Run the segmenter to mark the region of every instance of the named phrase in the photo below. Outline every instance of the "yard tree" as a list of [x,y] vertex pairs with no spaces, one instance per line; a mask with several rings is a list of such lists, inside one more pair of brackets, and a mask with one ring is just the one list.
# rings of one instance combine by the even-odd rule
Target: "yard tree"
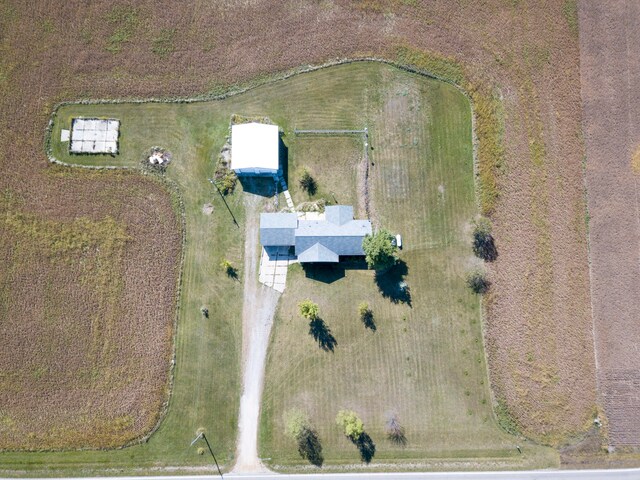
[[474,254],[478,257],[489,262],[494,261],[497,257],[497,252],[494,239],[492,235],[492,226],[490,220],[484,217],[481,217],[474,222],[473,239],[472,246]]
[[371,235],[365,236],[362,244],[365,255],[365,259],[369,267],[379,271],[388,269],[396,263],[397,259],[397,246],[393,243],[394,238],[386,229],[381,229]]
[[364,431],[364,425],[362,421],[354,411],[348,410],[342,410],[337,413],[336,420],[337,425],[343,428],[345,435],[349,437],[354,442],[358,440]]
[[298,451],[302,458],[306,459],[312,464],[321,467],[323,463],[322,446],[319,438],[307,415],[300,410],[295,409],[285,414],[285,431],[287,435],[297,442]]
[[305,299],[298,304],[299,310],[301,315],[305,318],[312,321],[318,318],[319,308],[317,304],[313,302],[309,299]]
[[490,284],[485,272],[478,268],[479,269],[474,269],[467,273],[466,280],[467,285],[474,293],[479,294],[485,294],[489,290]]
[[307,170],[305,169],[300,179],[300,187],[310,195],[314,195],[317,190],[317,184],[315,180]]

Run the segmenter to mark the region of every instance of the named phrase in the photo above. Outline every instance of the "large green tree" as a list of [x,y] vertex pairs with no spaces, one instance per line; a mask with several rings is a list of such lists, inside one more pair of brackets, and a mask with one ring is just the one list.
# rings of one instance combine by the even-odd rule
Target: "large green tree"
[[381,229],[371,235],[367,235],[363,240],[363,249],[365,253],[365,259],[369,267],[379,271],[388,269],[396,263],[397,259],[397,247],[394,242],[394,238],[386,229]]

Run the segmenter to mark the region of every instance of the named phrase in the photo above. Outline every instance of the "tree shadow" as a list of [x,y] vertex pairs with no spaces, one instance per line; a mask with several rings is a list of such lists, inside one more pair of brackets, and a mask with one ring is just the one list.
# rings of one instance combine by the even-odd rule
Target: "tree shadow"
[[377,329],[374,319],[373,313],[372,311],[367,309],[367,310],[362,316],[362,321],[365,327],[366,328],[371,330],[375,332]]
[[375,444],[370,436],[364,431],[356,440],[352,440],[357,447],[359,451],[360,455],[362,461],[366,463],[370,463],[375,454],[376,450]]
[[333,352],[337,343],[337,341],[325,323],[321,318],[315,318],[309,322],[309,332],[315,339],[322,350]]
[[239,281],[239,277],[237,268],[231,266],[226,269],[226,273],[227,277],[235,281]]
[[316,432],[309,428],[304,428],[297,440],[298,444],[298,451],[302,458],[306,459],[312,464],[318,467],[322,467],[324,459],[322,453],[322,446],[319,438]]
[[411,307],[411,295],[409,287],[404,280],[408,272],[408,265],[402,260],[398,260],[395,265],[385,272],[375,272],[375,282],[379,290],[383,297],[390,299],[392,303],[403,303]]

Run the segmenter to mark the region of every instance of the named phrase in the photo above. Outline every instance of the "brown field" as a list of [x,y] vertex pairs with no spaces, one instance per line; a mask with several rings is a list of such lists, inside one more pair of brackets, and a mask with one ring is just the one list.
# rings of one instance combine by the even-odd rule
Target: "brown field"
[[640,129],[637,120],[640,110],[640,62],[635,54],[640,48],[640,33],[630,20],[640,18],[640,5],[634,1],[608,1],[604,2],[582,2],[580,12],[582,92],[587,163],[586,167],[590,220],[590,254],[592,278],[593,306],[599,389],[608,425],[608,444],[620,450],[630,449],[637,451],[640,446],[640,359],[637,354],[637,346],[640,339],[640,278],[638,245],[640,241],[638,202],[639,181],[638,172]]
[[[148,262],[163,282],[163,293],[172,286],[175,275],[168,262],[143,256],[146,235],[137,237],[138,222],[145,222],[145,212],[132,208],[139,196],[159,194],[156,184],[133,176],[93,175],[75,171],[72,176],[57,173],[47,165],[42,146],[43,131],[54,103],[78,98],[186,95],[221,90],[231,84],[310,63],[320,63],[340,57],[376,56],[412,62],[424,51],[437,52],[464,65],[468,86],[478,86],[502,99],[504,126],[504,156],[498,180],[501,192],[493,211],[499,258],[491,268],[493,291],[489,304],[486,330],[492,386],[524,434],[554,444],[584,430],[595,406],[595,376],[590,307],[580,124],[580,92],[575,2],[498,0],[484,1],[480,10],[470,1],[428,3],[394,0],[291,2],[225,2],[192,4],[180,2],[82,2],[74,0],[65,3],[0,1],[0,187],[21,200],[19,210],[38,221],[61,224],[86,215],[99,229],[108,212],[133,240],[123,248],[130,261],[122,261],[124,278],[137,285],[151,274],[139,275],[136,269]],[[50,277],[59,283],[76,273],[73,253],[63,253],[66,272],[46,265],[33,273],[28,298],[46,296],[47,271],[55,270]],[[24,335],[25,341],[34,342],[35,326],[45,323],[45,312],[18,310],[4,336]],[[72,320],[87,309],[69,290],[61,289],[63,313]],[[173,253],[176,236],[175,219],[153,227]],[[11,365],[25,363],[29,357],[26,349],[3,350]],[[140,296],[131,310],[144,316],[144,303],[156,304],[156,296]],[[12,238],[2,230],[2,257],[9,258]],[[158,28],[176,31],[159,41],[147,33]],[[116,292],[119,306],[130,301]],[[487,152],[487,141],[480,141],[480,151]],[[171,318],[155,319],[169,326]]]
[[[76,191],[78,204],[87,206],[79,211],[67,208],[53,220],[46,212],[30,211],[25,207],[26,200],[12,189],[6,188],[0,203],[0,250],[3,256],[0,266],[0,321],[4,327],[0,330],[0,449],[22,449],[100,447],[118,446],[147,433],[155,426],[167,395],[169,364],[171,358],[177,261],[179,257],[180,237],[170,198],[162,187],[132,174],[107,175],[100,173],[85,175],[80,179],[72,179],[74,172],[57,168],[50,171],[52,179],[68,180],[68,185],[86,183],[87,189]],[[92,199],[113,199],[124,195],[126,201],[110,201],[107,214]]]

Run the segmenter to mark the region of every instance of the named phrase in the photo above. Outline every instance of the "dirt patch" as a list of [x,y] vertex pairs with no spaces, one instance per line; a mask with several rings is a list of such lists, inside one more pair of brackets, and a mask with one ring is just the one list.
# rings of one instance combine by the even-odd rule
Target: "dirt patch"
[[640,16],[640,4],[634,1],[607,1],[603,2],[580,2],[582,92],[587,163],[586,167],[590,220],[590,251],[594,323],[600,396],[608,422],[609,443],[614,447],[638,449],[640,445],[640,417],[636,414],[640,409],[640,360],[636,352],[640,337],[640,253],[640,205],[638,176],[631,174],[637,166],[637,146],[640,142],[640,126],[637,121],[640,110],[640,63],[636,53],[640,48],[640,34],[634,23]]
[[214,208],[212,204],[210,203],[208,203],[202,206],[202,212],[206,215],[211,215],[213,212]]

